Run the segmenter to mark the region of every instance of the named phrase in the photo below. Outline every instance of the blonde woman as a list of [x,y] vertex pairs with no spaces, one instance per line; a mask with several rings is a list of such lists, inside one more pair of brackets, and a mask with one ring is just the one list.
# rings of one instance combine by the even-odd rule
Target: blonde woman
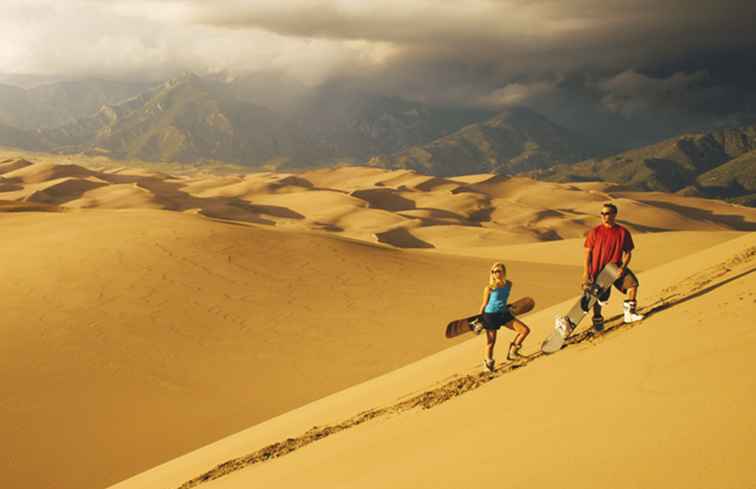
[[480,310],[482,316],[482,324],[474,330],[479,333],[485,329],[486,335],[486,357],[484,363],[485,368],[493,373],[495,364],[493,353],[499,327],[504,326],[516,332],[516,336],[510,345],[507,357],[509,361],[525,359],[519,352],[523,342],[530,332],[529,328],[523,323],[512,315],[507,306],[512,286],[512,282],[506,279],[506,268],[504,264],[498,262],[493,264],[490,270],[489,281],[483,292],[483,300]]

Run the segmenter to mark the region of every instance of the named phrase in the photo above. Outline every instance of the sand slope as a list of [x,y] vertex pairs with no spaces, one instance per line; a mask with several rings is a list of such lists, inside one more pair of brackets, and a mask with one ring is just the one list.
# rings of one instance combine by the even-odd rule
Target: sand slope
[[[554,311],[547,308],[574,295],[584,231],[596,225],[599,205],[609,199],[620,202],[622,222],[634,231],[639,248],[632,267],[650,274],[669,261],[725,242],[736,243],[756,228],[756,210],[717,202],[657,194],[616,194],[603,183],[564,185],[484,175],[446,180],[410,172],[348,167],[299,173],[210,174],[201,171],[129,168],[73,157],[15,155],[0,160],[0,263],[4,312],[0,350],[0,435],[14,444],[0,460],[0,486],[66,489],[105,487],[198,447],[454,345],[463,344],[377,380],[331,401],[307,405],[300,424],[295,411],[260,425],[253,442],[241,435],[241,446],[222,442],[214,456],[198,455],[191,466],[170,464],[171,484],[185,482],[218,463],[327,423],[342,423],[361,411],[387,408],[393,414],[398,395],[408,400],[455,375],[477,374],[481,345],[445,340],[440,332],[447,321],[477,311],[490,262],[506,260],[517,296],[531,295],[538,303],[533,321],[534,337],[546,334]],[[703,266],[708,258],[688,264],[689,270]],[[645,286],[642,299],[653,292]]]
[[[478,373],[472,365],[479,360],[479,345],[473,340],[240,433],[122,483],[116,488],[169,487],[237,488],[242,487],[461,487],[502,485],[508,487],[751,487],[756,477],[750,458],[756,447],[756,425],[751,408],[756,400],[755,362],[756,336],[751,324],[756,305],[756,236],[749,235],[641,274],[647,296],[645,322],[629,327],[612,318],[607,333],[595,338],[580,332],[571,346],[553,356],[537,356],[520,368],[501,363],[495,375]],[[527,319],[538,333],[546,333],[553,312],[564,308],[566,304],[540,312]],[[618,312],[620,302],[615,298],[609,309]]]
[[[214,222],[197,215],[154,210],[131,209],[57,213],[0,213],[0,264],[4,279],[0,285],[4,306],[0,366],[0,434],[13,441],[13,457],[0,462],[3,485],[58,488],[102,487],[211,441],[348,386],[396,368],[450,345],[441,333],[444,322],[477,310],[490,259],[422,255],[328,236]],[[576,267],[509,262],[513,274],[520,275],[515,294],[538,295],[544,305],[567,297],[552,277],[574,277]],[[85,458],[91,464],[86,472],[73,472],[68,469]],[[39,459],[45,459],[45,471],[37,470]]]

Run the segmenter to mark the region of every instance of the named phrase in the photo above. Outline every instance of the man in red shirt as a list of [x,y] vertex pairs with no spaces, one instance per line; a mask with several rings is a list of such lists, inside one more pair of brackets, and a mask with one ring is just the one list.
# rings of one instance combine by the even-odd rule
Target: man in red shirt
[[[624,302],[624,322],[628,323],[640,320],[644,317],[636,312],[637,304],[636,300],[639,283],[637,278],[628,267],[631,259],[634,245],[630,232],[623,226],[616,224],[617,207],[611,203],[603,204],[601,212],[602,223],[587,234],[585,241],[583,284],[593,282],[601,270],[609,263],[615,263],[620,268],[620,276],[614,283],[615,287],[627,296]],[[610,297],[611,287],[599,299],[593,309],[593,320],[594,328],[600,332],[603,328],[603,318],[601,312],[601,307]]]

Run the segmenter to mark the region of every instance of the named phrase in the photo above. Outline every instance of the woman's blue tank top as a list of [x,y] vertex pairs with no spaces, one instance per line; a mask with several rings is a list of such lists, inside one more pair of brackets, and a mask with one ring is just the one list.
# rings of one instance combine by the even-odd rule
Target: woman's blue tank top
[[488,302],[484,310],[487,313],[496,313],[505,311],[510,293],[511,283],[507,281],[503,287],[491,289],[489,296]]

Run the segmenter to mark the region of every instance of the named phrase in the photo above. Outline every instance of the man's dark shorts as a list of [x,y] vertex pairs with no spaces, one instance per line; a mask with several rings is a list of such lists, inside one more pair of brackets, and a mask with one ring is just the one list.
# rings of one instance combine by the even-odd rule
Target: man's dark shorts
[[[631,270],[626,268],[624,272],[613,284],[613,286],[623,293],[626,293],[628,289],[635,288],[639,286],[639,282],[636,276]],[[598,298],[603,302],[609,299],[611,292],[611,286]]]

